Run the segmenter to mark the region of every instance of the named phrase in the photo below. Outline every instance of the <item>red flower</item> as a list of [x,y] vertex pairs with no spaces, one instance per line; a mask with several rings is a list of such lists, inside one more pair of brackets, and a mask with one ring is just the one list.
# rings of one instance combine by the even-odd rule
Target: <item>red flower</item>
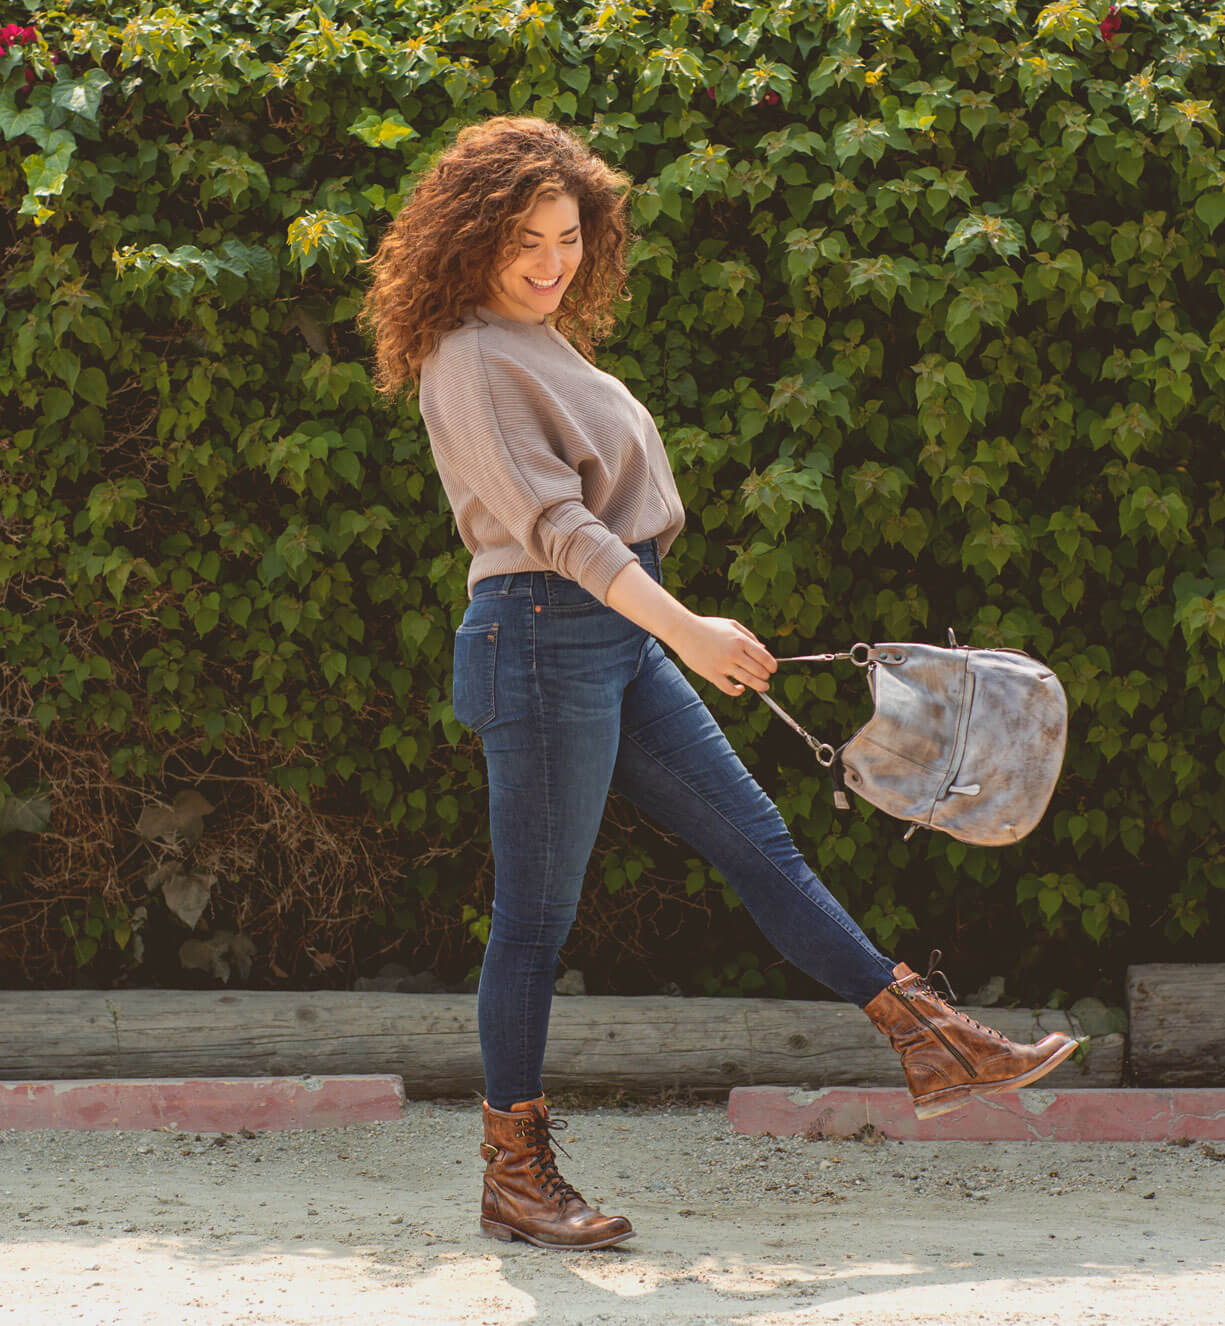
[[[38,40],[38,30],[32,26],[23,27],[16,24],[8,24],[0,28],[0,56],[7,55],[12,45],[23,45]],[[27,90],[37,79],[33,69],[27,66],[25,70],[25,86]],[[51,55],[52,63],[58,63],[62,55],[57,51]]]
[[766,92],[764,99],[765,104],[772,106],[777,105],[781,99],[777,91],[771,89]]
[[1117,13],[1116,6],[1111,3],[1107,16],[1099,25],[1099,30],[1103,39],[1110,45],[1112,36],[1121,29],[1121,16]]
[[23,44],[37,40],[37,30],[33,27],[24,27],[14,24],[8,24],[0,29],[0,55],[7,54],[10,46],[14,44]]
[[[37,39],[37,31],[32,27],[24,27],[14,24],[8,24],[0,29],[0,56],[7,55],[12,45],[21,45]],[[33,71],[26,67],[26,86],[35,81]]]

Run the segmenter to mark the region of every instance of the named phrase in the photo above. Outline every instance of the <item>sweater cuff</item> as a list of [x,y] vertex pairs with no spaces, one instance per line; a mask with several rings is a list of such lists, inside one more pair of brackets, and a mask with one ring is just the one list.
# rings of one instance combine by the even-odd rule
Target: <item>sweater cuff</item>
[[580,503],[568,504],[548,519],[558,536],[554,561],[559,574],[573,580],[603,603],[612,580],[624,567],[638,558],[631,548]]
[[606,605],[606,596],[611,583],[624,567],[639,560],[634,552],[623,542],[619,540],[616,546],[611,545],[598,549],[584,565],[582,574],[578,582],[602,603]]

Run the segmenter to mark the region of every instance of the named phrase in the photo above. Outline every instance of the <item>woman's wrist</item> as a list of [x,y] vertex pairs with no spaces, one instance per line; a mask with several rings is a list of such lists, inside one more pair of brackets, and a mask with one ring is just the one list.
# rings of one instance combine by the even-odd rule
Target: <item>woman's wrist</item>
[[605,598],[605,604],[649,632],[679,654],[683,642],[700,619],[651,576],[638,561],[633,561],[620,570],[609,585]]

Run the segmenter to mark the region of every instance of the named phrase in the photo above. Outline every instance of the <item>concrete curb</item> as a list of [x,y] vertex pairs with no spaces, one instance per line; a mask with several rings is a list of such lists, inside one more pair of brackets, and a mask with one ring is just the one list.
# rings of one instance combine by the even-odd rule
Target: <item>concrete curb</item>
[[327,1077],[84,1079],[15,1081],[0,1082],[0,1129],[172,1129],[201,1132],[324,1128],[401,1118],[405,1097],[402,1078],[392,1075],[343,1075]]
[[1181,1138],[1225,1140],[1225,1088],[1051,1089],[1032,1088],[981,1097],[947,1114],[919,1120],[905,1089],[833,1087],[812,1091],[784,1087],[752,1086],[731,1089],[728,1114],[735,1132],[780,1136],[847,1137],[870,1124],[892,1139],[917,1140],[1163,1141]]

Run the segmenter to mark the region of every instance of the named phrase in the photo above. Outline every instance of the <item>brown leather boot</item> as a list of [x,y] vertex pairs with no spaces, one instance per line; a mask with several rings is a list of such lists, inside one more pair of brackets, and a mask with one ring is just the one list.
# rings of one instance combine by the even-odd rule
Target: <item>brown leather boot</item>
[[485,1141],[479,1150],[487,1162],[482,1199],[480,1226],[483,1235],[505,1241],[519,1238],[548,1249],[581,1249],[609,1247],[633,1236],[631,1223],[623,1217],[608,1217],[587,1205],[580,1194],[558,1174],[550,1131],[567,1127],[566,1120],[550,1119],[543,1096],[511,1105],[510,1111],[498,1111],[483,1103]]
[[1019,1045],[954,1009],[929,984],[941,952],[934,951],[927,978],[921,977],[902,962],[894,966],[894,980],[864,1007],[864,1011],[899,1053],[918,1118],[932,1117],[957,1108],[975,1097],[1026,1086],[1054,1069],[1074,1052],[1080,1042],[1062,1033],[1051,1033],[1035,1044]]

